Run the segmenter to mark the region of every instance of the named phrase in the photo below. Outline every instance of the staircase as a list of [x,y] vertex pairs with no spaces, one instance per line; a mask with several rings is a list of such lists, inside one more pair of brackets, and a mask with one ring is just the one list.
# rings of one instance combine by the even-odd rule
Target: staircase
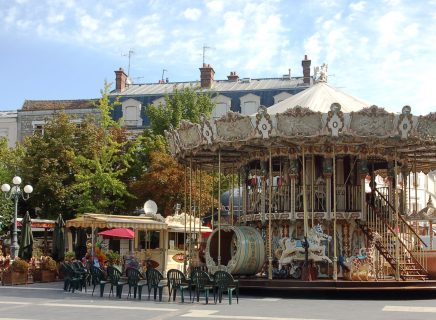
[[424,280],[428,279],[428,274],[426,266],[426,259],[424,253],[425,244],[415,231],[405,220],[400,214],[397,221],[397,215],[394,208],[386,194],[375,189],[372,194],[371,200],[367,201],[367,221],[365,222],[358,220],[357,224],[363,232],[369,239],[373,239],[374,233],[378,233],[382,238],[375,242],[375,246],[379,252],[389,264],[396,273],[399,269],[400,278],[404,280]]

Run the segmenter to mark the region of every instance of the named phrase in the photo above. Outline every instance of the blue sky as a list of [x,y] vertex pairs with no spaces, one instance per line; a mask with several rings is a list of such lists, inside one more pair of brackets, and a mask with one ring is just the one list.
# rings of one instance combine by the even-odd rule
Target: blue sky
[[204,43],[211,48],[206,51],[206,62],[214,66],[216,79],[224,79],[233,70],[243,77],[279,77],[291,70],[293,76],[302,76],[301,61],[306,53],[312,61],[312,67],[324,63],[329,64],[329,83],[352,95],[392,111],[400,112],[403,105],[411,105],[413,114],[426,114],[436,109],[436,0],[420,1],[383,0],[369,1],[316,0],[311,1],[247,0],[203,0],[177,1],[151,0],[145,1],[123,0],[0,0],[0,37],[1,43],[0,110],[15,110],[20,108],[25,100],[97,98],[105,81],[114,82],[114,71],[123,66],[127,71],[128,59],[124,54],[133,49],[130,72],[134,82],[156,82],[161,78],[163,68],[170,81],[198,80]]

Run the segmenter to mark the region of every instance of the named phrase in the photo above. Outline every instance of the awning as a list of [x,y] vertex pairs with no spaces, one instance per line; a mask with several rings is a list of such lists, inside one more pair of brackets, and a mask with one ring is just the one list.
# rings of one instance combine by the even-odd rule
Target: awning
[[131,228],[135,230],[163,230],[167,229],[167,224],[163,222],[155,220],[149,217],[133,216],[109,215],[97,214],[93,214],[87,213],[80,217],[67,221],[66,224],[67,227],[80,227],[85,228],[89,227],[100,228]]
[[121,238],[126,239],[133,239],[135,235],[134,231],[128,228],[113,228],[115,229],[111,229],[97,233],[100,235],[111,237]]
[[[35,228],[54,228],[55,224],[55,221],[53,220],[39,219],[31,219],[31,225],[32,229]],[[22,225],[22,218],[17,218],[17,227],[21,227]]]
[[[191,233],[198,233],[201,232],[202,234],[205,233],[211,233],[212,231],[212,229],[206,226],[201,226],[201,227],[200,231],[197,225],[195,228],[195,232],[194,232],[194,228],[195,227],[191,226]],[[185,231],[185,229],[183,225],[169,225],[168,227],[168,231],[171,232],[175,232],[184,233]],[[187,225],[186,232],[189,233],[189,225]]]

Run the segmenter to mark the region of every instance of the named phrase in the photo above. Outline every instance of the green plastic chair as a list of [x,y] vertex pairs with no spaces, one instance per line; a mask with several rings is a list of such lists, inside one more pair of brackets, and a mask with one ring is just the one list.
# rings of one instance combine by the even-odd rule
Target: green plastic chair
[[168,301],[170,301],[171,297],[172,294],[173,296],[173,301],[175,301],[177,290],[180,290],[181,294],[181,301],[184,302],[184,290],[189,288],[190,298],[191,301],[191,286],[189,281],[185,278],[184,274],[180,270],[174,269],[170,269],[167,273],[167,283],[168,287],[169,297]]
[[90,266],[91,281],[91,285],[93,286],[92,294],[93,296],[96,286],[100,285],[100,291],[102,297],[103,295],[105,285],[109,282],[106,279],[106,275],[104,271],[100,268],[95,266]]
[[151,290],[153,289],[154,291],[154,300],[156,300],[157,291],[159,291],[159,301],[162,301],[162,295],[163,289],[166,285],[166,284],[163,280],[163,275],[158,270],[151,268],[146,270],[146,275],[148,290],[148,294],[149,292],[148,298],[150,299]]
[[127,284],[127,282],[121,281],[121,277],[122,275],[120,271],[116,268],[114,267],[108,266],[107,269],[108,280],[111,287],[109,294],[110,297],[111,293],[113,296],[113,289],[115,286],[116,290],[116,297],[121,298],[123,286]]
[[[195,296],[198,303],[200,301],[199,300],[201,292],[204,292],[205,296],[206,304],[208,304],[209,298],[209,291],[212,291],[214,296],[214,301],[215,299],[215,285],[213,280],[212,280],[207,272],[199,270],[194,270],[191,275],[191,286],[195,287]],[[194,298],[193,296],[192,299]]]
[[141,300],[143,287],[147,285],[147,281],[143,279],[142,275],[140,271],[134,268],[129,268],[126,270],[126,274],[128,278],[127,282],[129,286],[129,290],[127,298],[131,297],[132,287],[133,289],[133,293],[134,299],[136,299],[136,295],[138,292],[138,299]]
[[222,294],[227,291],[228,296],[229,300],[229,304],[232,304],[232,296],[233,292],[235,292],[237,300],[237,304],[238,303],[239,297],[239,282],[236,280],[234,280],[233,276],[229,273],[225,271],[216,271],[214,274],[215,286],[217,291],[217,295],[215,298],[215,304],[217,299],[221,304],[222,300]]

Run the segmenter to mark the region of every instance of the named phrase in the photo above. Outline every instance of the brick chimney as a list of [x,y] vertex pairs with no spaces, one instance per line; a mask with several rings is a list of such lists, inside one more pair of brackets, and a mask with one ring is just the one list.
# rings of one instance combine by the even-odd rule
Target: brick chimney
[[124,71],[123,68],[119,68],[119,70],[115,71],[116,77],[116,88],[115,88],[117,92],[122,92],[125,90],[126,86],[127,79],[127,75]]
[[209,65],[211,64],[206,64],[204,63],[202,68],[200,68],[201,88],[211,88],[212,85],[214,81],[214,76],[215,72],[213,68]]
[[231,74],[227,76],[228,80],[231,81],[235,82],[238,81],[239,77],[236,72],[237,71],[233,71],[229,73]]
[[311,60],[308,60],[306,54],[303,61],[302,59],[303,75],[303,80],[305,84],[310,85],[310,72]]

